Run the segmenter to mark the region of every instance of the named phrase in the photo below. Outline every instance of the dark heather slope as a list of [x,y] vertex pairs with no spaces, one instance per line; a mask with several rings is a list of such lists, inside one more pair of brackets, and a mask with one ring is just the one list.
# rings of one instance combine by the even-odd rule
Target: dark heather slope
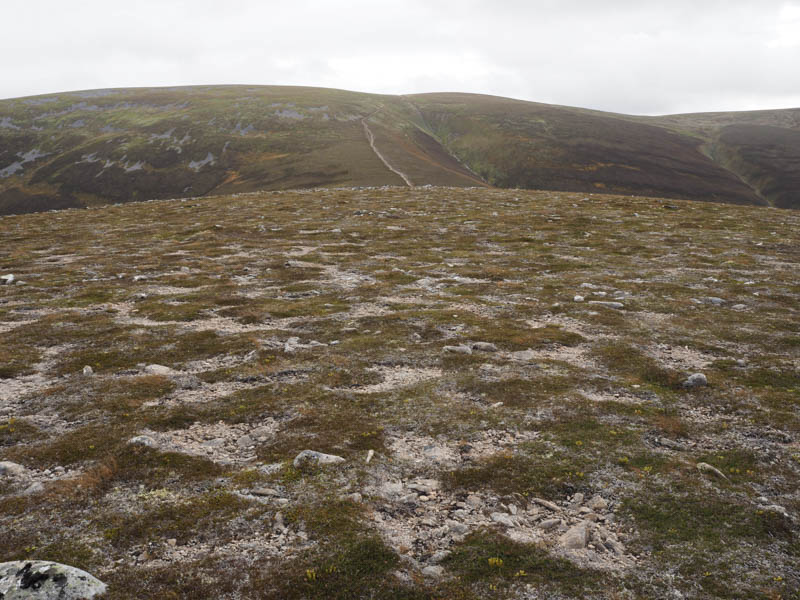
[[378,95],[319,88],[268,86],[214,86],[202,87],[96,90],[0,101],[0,215],[141,200],[296,188],[405,185],[517,187],[585,192],[605,192],[800,208],[797,180],[800,176],[798,111],[761,111],[754,113],[722,113],[651,118],[620,115],[471,94]]

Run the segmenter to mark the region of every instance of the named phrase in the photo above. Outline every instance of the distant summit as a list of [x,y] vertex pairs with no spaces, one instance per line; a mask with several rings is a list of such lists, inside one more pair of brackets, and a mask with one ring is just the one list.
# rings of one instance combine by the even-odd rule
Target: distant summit
[[406,185],[483,186],[608,193],[800,208],[800,109],[639,117],[470,94],[376,95],[321,88],[265,86],[213,86],[83,91],[0,101],[0,215],[140,200],[295,188]]

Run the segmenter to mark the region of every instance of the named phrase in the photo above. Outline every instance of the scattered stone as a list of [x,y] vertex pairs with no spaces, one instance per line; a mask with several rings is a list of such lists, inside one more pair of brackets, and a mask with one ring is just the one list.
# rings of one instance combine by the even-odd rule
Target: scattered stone
[[366,460],[366,464],[369,464],[371,461],[375,453],[373,449],[369,449],[367,455]]
[[562,509],[555,504],[549,501],[539,498],[532,498],[532,502],[533,502],[551,511],[558,512]]
[[588,541],[588,523],[582,522],[570,528],[559,540],[560,545],[565,548],[571,550],[577,550],[586,548]]
[[584,302],[585,299],[584,296],[579,295],[575,295],[573,299],[574,302],[579,303]]
[[244,435],[239,437],[236,443],[241,448],[246,448],[254,445],[254,439],[249,435]]
[[446,550],[442,550],[434,553],[430,558],[430,562],[435,565],[440,563],[448,557],[452,553]]
[[92,367],[87,365],[82,370],[82,374],[85,376],[90,376],[94,374]]
[[745,310],[747,307],[747,305],[743,304],[736,304],[731,307],[731,308],[738,311]]
[[502,525],[506,527],[512,528],[517,525],[509,515],[504,513],[495,512],[490,514],[491,520]]
[[26,473],[27,469],[23,466],[19,464],[9,461],[2,461],[0,464],[0,475],[8,477],[23,477]]
[[178,374],[175,370],[165,366],[156,364],[152,364],[145,367],[144,370],[145,373],[151,375],[164,376],[168,376]]
[[398,482],[385,482],[379,489],[379,495],[385,498],[389,499],[402,493],[404,489],[403,484]]
[[665,447],[674,450],[678,451],[686,449],[684,445],[664,437],[655,437],[653,441],[657,445]]
[[335,455],[330,455],[307,449],[298,454],[293,461],[293,466],[296,468],[300,468],[311,463],[320,465],[325,464],[336,464],[345,462],[345,458]]
[[705,462],[701,462],[696,465],[698,470],[703,473],[707,474],[711,474],[717,477],[727,480],[727,477],[720,470],[713,466]]
[[587,303],[593,305],[602,306],[613,309],[620,310],[624,309],[624,305],[620,302],[608,301],[602,301],[592,300]]
[[251,431],[249,435],[259,441],[264,441],[268,439],[272,434],[272,430],[268,427],[262,426],[256,428]]
[[23,495],[31,495],[43,492],[44,490],[44,485],[40,482],[34,482],[24,490]]
[[70,566],[48,561],[15,561],[0,564],[0,598],[6,600],[45,599],[72,600],[88,600],[106,592],[106,585],[85,571]]
[[472,347],[465,345],[458,345],[456,346],[448,345],[443,347],[443,351],[447,352],[472,355]]
[[16,279],[14,275],[12,274],[8,274],[6,275],[0,276],[0,282],[5,285],[13,285]]
[[136,445],[143,445],[152,448],[157,448],[158,446],[157,442],[151,437],[146,435],[140,435],[130,439],[128,443]]
[[717,297],[707,297],[703,300],[707,303],[716,306],[720,306],[724,304],[725,300],[721,298]]
[[280,497],[283,495],[278,491],[273,488],[265,487],[260,488],[255,488],[250,491],[251,495],[262,497]]
[[496,352],[499,350],[495,344],[487,342],[476,342],[472,344],[472,349],[475,350],[485,352]]
[[444,568],[440,566],[436,565],[431,565],[422,569],[423,576],[430,578],[441,578],[444,574]]
[[572,498],[572,504],[575,506],[580,506],[583,504],[585,497],[583,493],[577,492],[579,493],[574,494]]
[[467,497],[466,502],[467,505],[473,508],[479,508],[483,503],[482,499],[476,495],[472,494]]
[[608,504],[606,500],[598,495],[594,495],[591,499],[588,504],[589,508],[595,511],[602,511],[608,509]]
[[683,383],[683,387],[686,388],[691,389],[708,385],[707,379],[705,375],[701,373],[696,373],[689,376]]
[[555,528],[561,524],[561,519],[548,519],[543,521],[539,523],[539,527],[545,531],[549,531]]
[[177,545],[177,539],[175,538],[169,538],[171,539],[167,539],[167,544],[171,547],[176,547]]
[[193,375],[189,374],[183,374],[171,378],[175,382],[179,389],[186,390],[195,390],[200,388],[202,384],[199,378]]
[[345,495],[341,498],[344,500],[353,502],[358,504],[359,503],[363,502],[363,497],[361,493],[356,492],[346,495]]

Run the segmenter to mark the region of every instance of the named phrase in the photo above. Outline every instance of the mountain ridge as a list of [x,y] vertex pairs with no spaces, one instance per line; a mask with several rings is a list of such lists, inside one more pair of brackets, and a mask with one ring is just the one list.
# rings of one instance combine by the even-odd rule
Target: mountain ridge
[[800,205],[800,109],[697,113],[654,117],[629,115],[469,93],[432,93],[392,96],[325,88],[244,85],[165,88],[126,88],[69,92],[0,101],[0,215],[151,199],[298,188],[400,185],[487,186],[702,200],[792,208]]

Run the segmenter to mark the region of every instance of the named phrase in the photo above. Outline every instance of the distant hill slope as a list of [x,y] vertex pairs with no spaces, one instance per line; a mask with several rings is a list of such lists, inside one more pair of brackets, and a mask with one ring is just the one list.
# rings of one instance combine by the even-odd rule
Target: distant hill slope
[[595,191],[800,208],[800,110],[686,115],[653,118],[635,117],[470,94],[377,95],[318,88],[266,86],[214,86],[175,88],[98,90],[0,101],[0,215],[146,199],[311,187],[403,185],[491,186],[590,192]]

